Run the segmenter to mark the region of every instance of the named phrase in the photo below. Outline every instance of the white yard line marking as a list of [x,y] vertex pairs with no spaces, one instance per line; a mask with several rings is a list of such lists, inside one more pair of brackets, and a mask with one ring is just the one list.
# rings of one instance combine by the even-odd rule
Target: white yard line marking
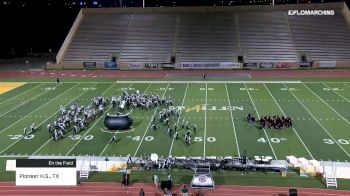
[[[79,83],[75,85],[63,92],[58,96],[51,100],[52,101],[47,102],[40,107],[37,108],[37,110],[42,107],[50,103],[57,98],[65,94],[78,85]],[[24,138],[22,136],[21,138],[17,140],[10,145],[8,146],[0,152],[0,154],[1,154],[8,149],[14,145],[18,142]],[[56,112],[36,126],[39,127],[45,122],[57,113],[58,112]],[[31,133],[32,132],[28,133],[31,134]]]
[[28,93],[26,92],[31,91],[37,88],[38,87],[39,87],[45,83],[41,83],[41,84],[36,86],[33,88],[27,90],[15,96],[0,103],[1,104],[5,103],[6,102],[14,99],[23,94]]
[[[43,147],[47,145],[47,143],[48,143],[53,139],[51,138],[49,139],[40,147],[33,153],[32,154],[31,156],[35,155],[38,151],[40,151]],[[89,91],[85,91],[84,93],[80,94],[73,99],[68,103],[64,105],[66,106],[68,105],[78,98],[82,96]],[[97,85],[97,83],[95,83],[90,87],[93,87]],[[54,113],[56,114],[59,112]]]
[[[307,151],[312,159],[315,159],[312,154],[307,147],[297,132],[293,126],[292,128],[294,132],[297,136],[303,145],[304,147]],[[277,105],[278,107],[281,111],[284,116],[286,116],[286,115],[278,103],[275,99],[271,92],[270,91],[264,83],[264,85],[265,87],[268,92]]]
[[284,84],[283,84],[286,89],[287,87],[289,93],[290,92],[293,96],[303,107],[313,118],[320,126],[332,139],[343,151],[346,155],[350,157],[349,153],[338,143],[335,139],[325,128],[317,119],[305,105],[300,101],[292,91],[290,91],[288,87]]
[[[182,101],[181,108],[183,107],[184,103],[188,88],[189,84],[187,83],[183,99]],[[175,138],[173,137],[171,145],[168,156],[169,158],[170,156],[171,155],[174,142]],[[182,115],[182,110],[180,110],[179,116],[177,120],[176,124],[177,126],[180,119],[181,113]]]
[[135,130],[135,128],[133,128],[127,131],[117,132],[119,131],[109,131],[105,129],[102,128],[100,129],[102,133],[103,132],[111,134],[116,134],[114,135],[119,134],[134,132]]
[[[247,86],[246,85],[245,83],[244,85],[246,90],[249,96],[255,110],[258,116],[258,119],[260,119],[260,116],[253,100],[251,96]],[[278,160],[278,159],[272,146],[269,138],[266,132],[265,128],[263,128],[264,133],[266,137],[270,147],[273,153],[275,159]]]
[[[349,100],[337,92],[338,91],[333,90],[330,92],[333,92],[340,96],[341,97],[348,102],[350,102]],[[322,83],[323,85],[330,89],[331,89],[329,86],[324,83]],[[339,101],[338,99],[337,101]]]
[[[228,111],[230,112],[232,124],[234,132],[235,139],[238,153],[238,157],[240,157],[240,151],[239,147],[236,133],[235,126],[233,118],[232,111]],[[231,107],[231,102],[229,96],[227,85],[225,82],[226,93],[227,91],[227,96],[229,104],[230,109]]]
[[[162,81],[146,80],[141,81],[141,80],[136,81],[128,80],[119,80],[115,82],[79,82],[82,83],[102,83],[106,84],[119,83],[135,83],[133,84],[140,83],[153,83],[155,84],[160,83],[158,84],[165,83],[170,83],[168,82],[175,83],[196,83],[200,84],[207,83],[212,83],[216,84],[221,83],[221,84],[226,82],[227,83],[271,83],[278,83],[276,84],[285,83],[301,83],[301,81],[299,80],[290,80],[282,81],[284,80],[276,81],[255,81],[243,80],[229,81],[221,80],[223,81],[216,80],[218,81],[213,81],[191,80],[185,81],[187,80],[180,81],[166,80]],[[53,83],[51,82],[26,82],[29,83]],[[75,82],[60,82],[63,83],[77,83]]]
[[203,81],[202,80],[196,81],[189,81],[183,80],[185,81],[117,81],[117,83],[154,83],[161,84],[161,83],[165,84],[170,82],[173,83],[186,83],[203,84],[203,83],[210,84],[221,84],[226,82],[227,83],[253,83],[251,84],[258,83],[258,84],[265,83],[278,83],[276,84],[285,83],[289,83],[298,84],[302,82],[300,80],[290,81],[242,81]]
[[350,87],[350,85],[348,85],[348,84],[344,82],[343,84],[349,87]]
[[[74,146],[67,152],[65,156],[68,156],[71,152],[82,140],[94,127],[101,119],[103,116],[104,118],[104,114],[101,114],[101,115],[94,123],[86,132],[78,141],[79,142],[76,142]],[[114,82],[114,84],[108,87],[105,91],[101,93],[103,95],[111,88],[116,84]],[[112,107],[112,105],[110,105],[106,111],[106,114]]]
[[0,155],[1,158],[26,158],[29,156],[23,155],[8,155],[4,154],[6,155]]
[[[1,117],[16,109],[21,106],[27,103],[40,96],[50,91],[45,91],[28,100],[18,105],[5,113],[1,115],[0,116]],[[62,85],[60,84],[56,86]]]
[[[207,137],[206,139],[207,125],[206,127],[207,123],[207,109],[205,109],[205,113],[204,124],[204,135],[203,139],[204,147],[203,152],[204,150],[203,155],[204,158],[206,155],[206,141]],[[208,101],[207,97],[208,93],[207,82],[206,84],[206,88],[205,103],[205,107],[207,107],[207,99]]]
[[[99,155],[100,156],[103,154],[109,145],[109,144],[108,142],[102,151]],[[151,85],[152,84],[149,84],[146,89],[143,93],[144,93],[148,90]],[[113,136],[116,136],[117,132],[118,133],[120,132],[116,131],[113,133]],[[134,109],[133,107],[129,113],[131,114]],[[128,88],[129,89],[133,84],[133,83],[129,85]],[[134,132],[134,127],[133,130]]]
[[[145,137],[151,124],[152,120],[152,119],[155,115],[157,111],[157,110],[159,107],[157,106],[153,114],[153,116],[149,122],[149,123],[140,142],[134,154],[134,158],[135,157]],[[166,93],[170,85],[170,84],[169,82],[162,96],[165,96]]]
[[325,101],[320,97],[306,85],[303,83],[302,83],[306,88],[316,96],[331,109],[338,115],[348,124],[350,125],[350,122],[346,119],[340,114],[332,107]]

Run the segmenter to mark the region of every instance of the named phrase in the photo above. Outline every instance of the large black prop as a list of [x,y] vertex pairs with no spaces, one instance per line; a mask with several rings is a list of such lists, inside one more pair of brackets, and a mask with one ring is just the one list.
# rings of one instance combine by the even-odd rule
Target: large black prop
[[120,115],[110,115],[108,113],[104,120],[104,123],[107,128],[111,130],[125,130],[130,129],[133,123],[133,119],[128,115],[130,114]]

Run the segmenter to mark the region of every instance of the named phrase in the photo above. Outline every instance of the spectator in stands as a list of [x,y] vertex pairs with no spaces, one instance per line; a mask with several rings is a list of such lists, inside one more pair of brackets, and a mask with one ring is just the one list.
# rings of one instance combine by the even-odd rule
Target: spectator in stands
[[189,191],[186,185],[184,185],[184,186],[181,190],[182,196],[188,196],[188,193]]

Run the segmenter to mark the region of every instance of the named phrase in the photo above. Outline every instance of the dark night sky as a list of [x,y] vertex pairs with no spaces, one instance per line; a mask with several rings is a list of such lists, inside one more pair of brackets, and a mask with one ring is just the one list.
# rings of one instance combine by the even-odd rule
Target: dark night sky
[[[54,52],[58,51],[75,18],[79,11],[80,7],[118,7],[122,6],[131,7],[138,7],[142,6],[142,0],[0,0],[0,22],[1,26],[0,47],[0,58],[11,57],[11,48],[13,48],[16,55],[20,56],[30,51],[30,47],[35,52],[47,52],[50,47]],[[219,6],[226,5],[234,5],[238,4],[243,5],[250,1],[242,0],[146,0],[146,7],[163,6],[210,6],[215,5]],[[296,3],[298,0],[275,0],[276,4],[281,3]],[[309,3],[309,0],[299,0],[300,3]],[[264,2],[259,4],[269,4],[268,0],[263,0]],[[321,0],[311,0],[312,3],[320,2]],[[333,2],[332,0],[323,0],[323,2]],[[87,2],[81,5],[80,2]],[[349,6],[350,0],[347,0]],[[74,6],[71,2],[75,2]]]

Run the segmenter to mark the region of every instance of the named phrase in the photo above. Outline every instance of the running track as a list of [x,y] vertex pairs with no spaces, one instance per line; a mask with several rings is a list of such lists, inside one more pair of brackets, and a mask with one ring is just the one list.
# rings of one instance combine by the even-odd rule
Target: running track
[[[107,182],[84,182],[77,186],[54,187],[50,186],[35,187],[21,186],[16,187],[14,182],[0,182],[0,195],[5,195],[9,196],[14,195],[48,195],[52,196],[57,195],[65,196],[80,195],[88,196],[92,195],[105,196],[138,196],[139,190],[143,188],[146,196],[161,196],[163,195],[161,191],[155,189],[152,184],[136,183],[126,188],[119,183]],[[254,186],[239,186],[219,185],[213,190],[191,190],[189,195],[222,196],[245,196],[243,195],[252,196],[289,196],[289,188],[283,187],[272,187],[264,186],[260,187]],[[298,188],[298,195],[303,196],[343,196],[350,195],[350,191],[325,189],[303,188]],[[184,186],[176,185],[174,191],[173,195],[180,195],[180,189]]]
[[222,74],[229,75],[227,74],[239,75],[250,74],[250,76],[254,78],[265,77],[279,77],[283,78],[287,77],[291,78],[292,77],[350,77],[350,70],[344,69],[327,69],[323,70],[169,70],[171,71],[163,70],[133,71],[119,70],[68,70],[34,71],[0,71],[0,78],[9,78],[18,77],[22,78],[29,77],[72,77],[83,77],[81,78],[90,77],[134,77],[157,78],[165,78],[168,74],[179,75],[186,75],[190,74],[194,75],[203,75],[204,73],[211,74]]

